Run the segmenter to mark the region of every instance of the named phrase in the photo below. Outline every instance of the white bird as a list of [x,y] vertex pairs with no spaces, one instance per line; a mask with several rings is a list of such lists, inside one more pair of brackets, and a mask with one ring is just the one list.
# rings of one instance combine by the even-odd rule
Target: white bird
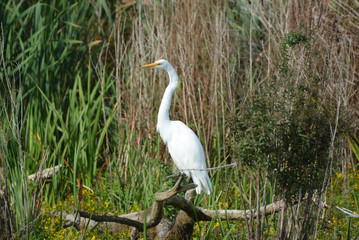
[[202,191],[209,195],[212,191],[212,186],[207,171],[202,169],[207,169],[205,158],[204,151],[198,138],[194,132],[181,121],[171,121],[169,118],[169,112],[172,96],[178,85],[178,76],[172,65],[167,61],[162,59],[150,64],[142,66],[141,69],[146,68],[157,68],[166,70],[170,78],[170,82],[165,91],[158,113],[157,132],[159,132],[162,139],[167,146],[168,146],[169,152],[174,162],[182,174],[186,174],[188,177],[192,178],[193,182],[197,185],[196,189],[197,195]]

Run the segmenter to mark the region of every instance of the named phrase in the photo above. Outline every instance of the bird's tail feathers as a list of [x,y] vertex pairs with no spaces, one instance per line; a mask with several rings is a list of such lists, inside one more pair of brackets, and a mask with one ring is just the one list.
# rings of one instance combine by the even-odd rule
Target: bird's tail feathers
[[194,177],[192,173],[192,177],[193,181],[197,186],[196,189],[197,194],[200,194],[201,192],[202,191],[208,195],[212,192],[212,187],[211,182],[208,176],[207,172],[202,172],[202,174],[200,174],[200,177],[195,176]]

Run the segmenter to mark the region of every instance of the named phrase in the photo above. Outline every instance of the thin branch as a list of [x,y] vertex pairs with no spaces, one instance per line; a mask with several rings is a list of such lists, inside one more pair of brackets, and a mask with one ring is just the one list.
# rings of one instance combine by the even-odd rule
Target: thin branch
[[348,209],[339,207],[340,206],[336,206],[336,208],[344,213],[350,217],[359,218],[359,214],[356,213]]
[[[228,167],[232,167],[237,166],[237,163],[230,163],[232,164],[227,164],[220,166],[210,168],[196,169],[181,169],[181,171],[207,171],[219,169]],[[176,174],[175,175],[171,175],[167,177],[172,177],[178,175]]]

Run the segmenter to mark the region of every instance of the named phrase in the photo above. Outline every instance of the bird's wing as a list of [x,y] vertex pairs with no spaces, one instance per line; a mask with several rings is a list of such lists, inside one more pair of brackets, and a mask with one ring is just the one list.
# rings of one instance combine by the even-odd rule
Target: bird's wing
[[[192,178],[195,184],[197,184],[196,191],[198,194],[202,191],[209,195],[212,190],[212,187],[207,171],[203,171],[206,167],[205,155],[201,144],[198,138],[194,132],[183,123],[179,121],[171,121],[171,125],[166,129],[169,130],[167,137],[167,143],[170,154],[173,160],[181,172]],[[202,169],[202,171],[197,171],[194,169]]]
[[169,128],[171,132],[170,137],[167,141],[168,146],[171,156],[179,169],[202,169],[206,168],[206,164],[204,152],[201,144],[198,138],[194,132],[188,127],[180,121],[171,121],[171,124]]

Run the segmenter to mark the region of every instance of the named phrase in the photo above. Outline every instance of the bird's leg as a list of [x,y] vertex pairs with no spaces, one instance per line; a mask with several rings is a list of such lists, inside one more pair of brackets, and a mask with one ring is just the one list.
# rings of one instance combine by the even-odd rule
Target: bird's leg
[[180,178],[179,178],[180,180],[182,176],[183,180],[182,181],[182,186],[185,187],[185,186],[190,184],[194,184],[194,183],[191,177],[189,177],[189,181],[187,182],[186,174],[182,173],[180,173]]
[[180,173],[176,173],[172,175],[167,176],[167,178],[176,178],[182,176],[180,175],[185,175],[183,173],[179,172]]
[[185,176],[183,175],[181,175],[174,186],[170,189],[164,192],[160,193],[159,192],[155,194],[155,200],[158,201],[163,201],[181,192],[184,192],[188,190],[189,189],[195,188],[197,185],[193,183],[192,184],[188,184],[184,186],[180,186]]
[[186,186],[187,182],[186,179],[186,175],[183,173],[179,173],[181,174],[180,177],[182,177],[182,185],[185,186]]
[[178,173],[177,173],[173,175],[168,176],[167,178],[174,178],[178,177],[178,178],[175,185],[173,186],[179,186],[181,181],[182,182],[184,183],[181,185],[185,186],[186,184],[186,175],[184,173],[180,172]]

